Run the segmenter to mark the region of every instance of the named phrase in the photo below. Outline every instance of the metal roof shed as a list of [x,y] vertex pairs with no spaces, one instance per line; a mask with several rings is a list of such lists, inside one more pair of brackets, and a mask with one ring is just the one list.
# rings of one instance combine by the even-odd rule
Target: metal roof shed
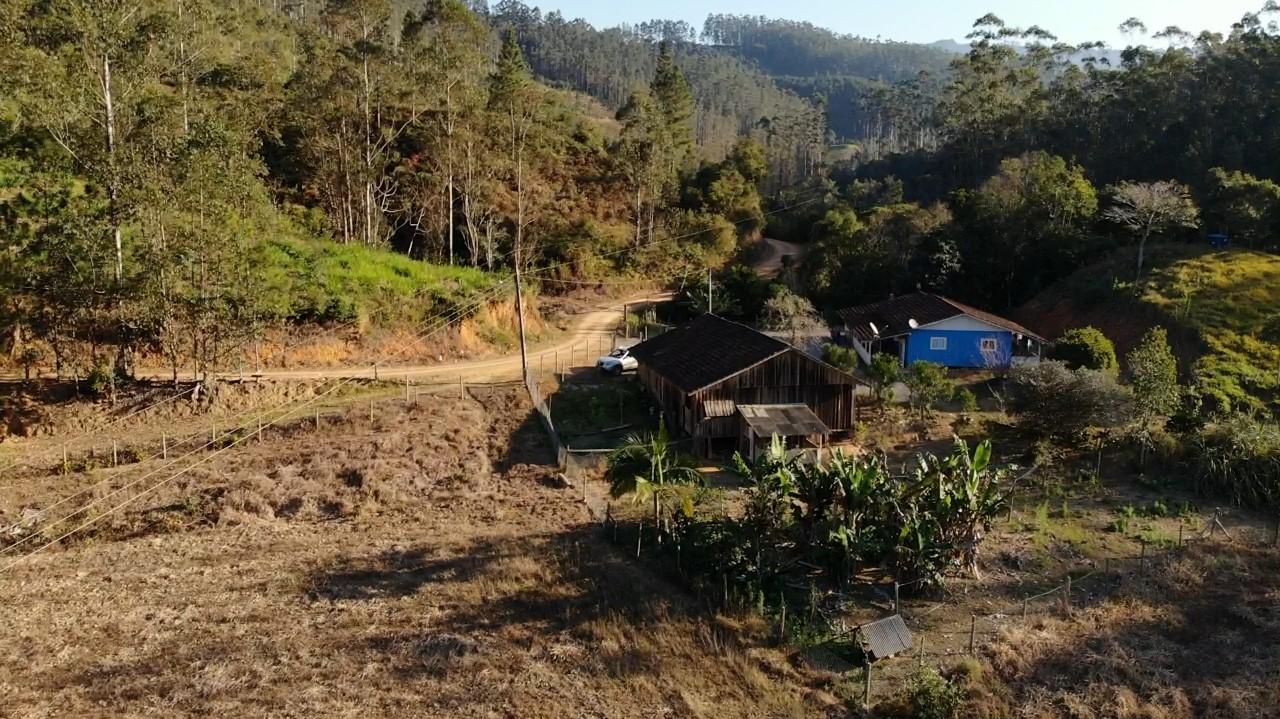
[[820,450],[832,431],[827,426],[806,404],[770,404],[768,405],[739,405],[738,410],[743,422],[743,434],[748,446],[749,457],[754,458],[762,440],[766,443],[775,435],[782,438],[802,438],[812,443]]
[[861,625],[857,630],[860,642],[871,661],[878,661],[912,649],[914,640],[900,615],[895,614],[885,618]]

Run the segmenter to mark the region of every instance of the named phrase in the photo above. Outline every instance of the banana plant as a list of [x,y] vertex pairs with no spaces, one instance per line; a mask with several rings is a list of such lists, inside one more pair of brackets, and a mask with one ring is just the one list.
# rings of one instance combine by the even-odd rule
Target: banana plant
[[879,558],[883,553],[885,543],[883,535],[890,526],[893,488],[891,478],[881,457],[851,458],[838,451],[829,463],[829,470],[835,481],[837,491],[836,502],[837,525],[827,535],[840,557],[839,574],[844,578],[851,572],[854,562],[863,558]]
[[763,582],[767,564],[773,565],[771,558],[785,541],[785,531],[791,515],[790,508],[797,492],[797,476],[802,469],[797,459],[788,457],[785,445],[781,438],[774,435],[765,453],[750,461],[735,453],[734,462],[737,473],[751,483],[745,494],[746,503],[743,520],[754,558],[757,587]]
[[840,489],[839,478],[831,465],[823,466],[816,464],[800,465],[794,473],[795,489],[790,501],[793,518],[800,525],[802,540],[805,547],[811,549],[820,545],[823,538],[822,531],[826,526]]
[[904,523],[904,537],[911,555],[922,559],[935,558],[935,553],[924,548],[927,542],[932,541],[945,550],[945,561],[938,567],[919,566],[917,574],[932,575],[939,581],[946,565],[957,564],[978,577],[978,549],[993,520],[1008,504],[1002,487],[1007,471],[991,467],[992,448],[989,441],[981,442],[971,453],[965,441],[957,438],[951,455],[943,460],[928,454],[919,456],[912,488],[903,496],[904,506],[910,508],[907,514],[914,518]]

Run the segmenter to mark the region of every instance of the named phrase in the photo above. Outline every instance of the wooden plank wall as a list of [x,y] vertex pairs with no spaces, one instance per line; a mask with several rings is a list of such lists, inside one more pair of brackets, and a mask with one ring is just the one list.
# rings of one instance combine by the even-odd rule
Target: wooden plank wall
[[797,403],[808,405],[829,428],[836,432],[852,430],[856,423],[856,387],[847,375],[821,363],[796,350],[792,350],[769,361],[699,392],[688,394],[642,364],[639,370],[640,381],[647,387],[665,414],[668,427],[705,438],[737,436],[737,422],[735,418],[713,418],[704,422],[702,403],[707,400],[727,399],[739,404],[774,404]]

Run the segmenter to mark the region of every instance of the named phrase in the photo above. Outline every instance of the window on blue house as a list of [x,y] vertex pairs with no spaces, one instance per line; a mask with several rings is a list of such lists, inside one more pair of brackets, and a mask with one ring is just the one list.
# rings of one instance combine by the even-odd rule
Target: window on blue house
[[998,348],[997,340],[994,338],[982,338],[980,342],[980,349],[984,352],[995,352]]
[[945,351],[947,348],[947,338],[935,336],[930,338],[930,350],[935,351]]

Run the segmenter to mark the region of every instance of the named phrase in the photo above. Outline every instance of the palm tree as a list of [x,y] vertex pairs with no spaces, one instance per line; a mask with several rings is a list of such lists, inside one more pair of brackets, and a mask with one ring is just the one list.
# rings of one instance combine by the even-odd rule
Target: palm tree
[[[693,516],[692,498],[686,488],[693,484],[701,484],[702,477],[689,458],[679,453],[670,440],[665,423],[661,423],[656,434],[633,434],[627,437],[624,444],[610,455],[606,475],[611,483],[611,496],[617,499],[632,493],[637,504],[648,499],[652,500],[654,527],[660,529],[664,509],[679,501],[685,516]],[[658,542],[662,542],[662,533],[658,532]]]

